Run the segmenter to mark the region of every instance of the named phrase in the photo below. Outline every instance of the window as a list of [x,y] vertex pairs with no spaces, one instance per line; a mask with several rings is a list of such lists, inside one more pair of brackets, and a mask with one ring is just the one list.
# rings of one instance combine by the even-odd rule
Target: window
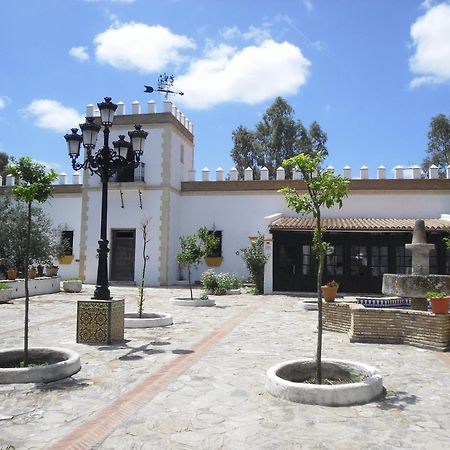
[[382,276],[383,274],[388,272],[388,246],[371,246],[371,270],[372,276]]
[[208,231],[209,235],[213,235],[218,239],[218,243],[207,256],[210,257],[221,257],[222,255],[222,231]]
[[181,145],[180,148],[180,162],[183,163],[184,163],[184,145]]
[[403,246],[396,246],[395,251],[396,249],[396,273],[401,274],[410,274],[411,272],[412,261],[411,260],[411,254],[410,250],[405,248],[403,244]]
[[69,256],[73,255],[73,236],[74,232],[72,231],[62,231],[62,240],[64,247],[64,256]]
[[343,245],[333,245],[332,248],[332,253],[326,255],[326,268],[329,275],[343,275]]
[[354,245],[356,246],[351,246],[351,261],[350,270],[351,276],[363,276],[366,272],[367,267],[368,263],[367,256],[367,246]]
[[302,245],[302,275],[310,275],[312,271],[312,259],[311,250],[312,250],[310,245]]
[[114,174],[110,179],[111,182],[144,182],[145,170],[145,163],[140,162],[138,167],[134,169],[133,167],[129,167]]

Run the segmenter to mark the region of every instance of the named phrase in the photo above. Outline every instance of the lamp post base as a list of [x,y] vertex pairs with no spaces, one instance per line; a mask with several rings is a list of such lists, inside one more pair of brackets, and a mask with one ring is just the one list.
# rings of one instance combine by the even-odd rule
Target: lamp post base
[[105,344],[109,345],[115,342],[123,341],[124,337],[124,310],[125,298],[116,298],[108,300],[79,300],[77,306],[77,343],[94,344],[100,345]]

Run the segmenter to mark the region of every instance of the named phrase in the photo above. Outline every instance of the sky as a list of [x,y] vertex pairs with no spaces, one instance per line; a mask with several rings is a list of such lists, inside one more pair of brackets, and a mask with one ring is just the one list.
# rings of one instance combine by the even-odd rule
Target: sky
[[384,165],[392,178],[393,167],[420,164],[425,155],[430,119],[440,113],[450,115],[450,2],[426,0],[98,0],[17,0],[1,4],[0,51],[0,151],[16,157],[29,156],[61,172],[72,173],[63,136],[81,121],[87,104],[100,102],[106,96],[125,103],[128,113],[135,99],[144,105],[154,99],[162,112],[163,95],[144,93],[144,85],[156,85],[159,74],[168,73],[175,76],[174,88],[184,91],[185,95],[171,99],[195,126],[195,165],[198,180],[202,168],[229,170],[234,165],[230,156],[233,131],[241,124],[252,130],[277,96],[282,96],[295,109],[295,118],[307,126],[315,119],[328,136],[329,163],[340,173],[347,164],[356,176],[361,166],[368,165],[370,177],[375,177],[378,165]]

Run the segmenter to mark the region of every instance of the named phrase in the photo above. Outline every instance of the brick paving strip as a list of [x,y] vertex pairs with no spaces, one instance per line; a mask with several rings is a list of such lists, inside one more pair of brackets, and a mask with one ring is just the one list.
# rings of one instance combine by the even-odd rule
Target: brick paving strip
[[101,443],[108,435],[125,422],[138,410],[200,360],[202,356],[261,306],[268,299],[262,299],[260,303],[247,307],[237,315],[228,320],[221,328],[209,334],[192,347],[193,353],[178,356],[175,360],[167,364],[155,373],[143,379],[131,389],[97,412],[94,416],[78,426],[56,443],[48,447],[49,450],[88,450]]

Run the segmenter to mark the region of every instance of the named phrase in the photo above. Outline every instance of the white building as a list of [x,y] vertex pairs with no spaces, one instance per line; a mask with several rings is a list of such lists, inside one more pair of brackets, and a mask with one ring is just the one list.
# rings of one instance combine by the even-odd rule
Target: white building
[[[148,260],[145,283],[150,286],[169,285],[180,279],[180,269],[176,260],[180,236],[191,234],[202,226],[221,232],[221,257],[216,271],[237,273],[246,279],[248,275],[239,251],[250,244],[250,239],[260,233],[265,235],[265,249],[269,257],[265,273],[265,291],[314,291],[314,260],[311,256],[311,239],[312,221],[297,215],[287,208],[282,194],[276,191],[290,183],[301,190],[304,184],[294,173],[294,180],[284,180],[284,170],[279,168],[276,180],[267,180],[263,170],[260,181],[254,180],[250,169],[246,171],[244,180],[237,180],[237,171],[232,169],[227,175],[220,168],[212,172],[205,168],[201,172],[201,181],[195,181],[193,125],[170,101],[164,102],[163,112],[156,112],[154,102],[149,101],[146,112],[141,112],[139,102],[132,103],[132,114],[125,114],[125,106],[119,102],[111,132],[110,142],[139,124],[149,133],[140,167],[133,173],[123,173],[109,184],[108,226],[109,253],[109,275],[111,281],[140,282],[142,266],[142,235],[139,224],[149,219],[150,239],[148,246]],[[382,272],[407,272],[410,262],[403,244],[410,241],[415,218],[426,219],[429,240],[437,245],[431,261],[431,271],[448,274],[449,260],[442,238],[450,224],[444,215],[450,212],[450,179],[438,179],[436,167],[430,169],[429,179],[420,179],[420,168],[394,168],[394,178],[387,178],[387,170],[381,165],[376,171],[376,179],[370,179],[368,167],[362,167],[353,179],[350,167],[343,168],[343,175],[351,180],[349,195],[341,209],[324,210],[328,241],[333,243],[334,253],[327,258],[326,277],[338,279],[344,292],[380,292]],[[100,231],[101,186],[99,177],[86,171],[80,176],[76,173],[70,181],[65,173],[61,175],[53,197],[45,206],[55,223],[63,226],[69,236],[73,236],[73,254],[60,263],[60,274],[64,277],[80,276],[85,282],[95,284],[97,269],[97,243]],[[207,265],[203,265],[193,274],[197,281]],[[87,116],[93,115],[94,109],[91,104],[87,109]],[[12,176],[6,183],[13,184]]]

